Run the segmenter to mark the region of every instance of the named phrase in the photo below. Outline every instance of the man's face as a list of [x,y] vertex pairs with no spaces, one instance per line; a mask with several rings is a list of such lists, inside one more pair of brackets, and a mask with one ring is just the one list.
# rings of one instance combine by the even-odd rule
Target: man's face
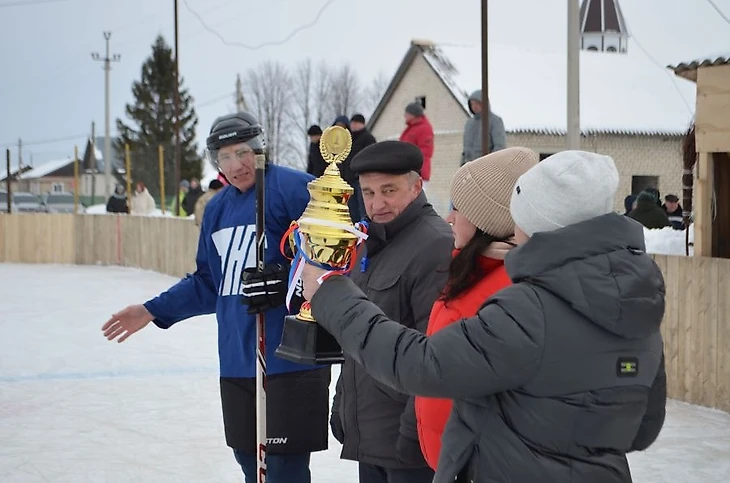
[[364,173],[359,176],[365,206],[368,217],[374,222],[383,224],[392,221],[404,211],[419,195],[422,189],[422,180],[415,174],[398,175],[382,173]]
[[412,121],[416,119],[416,116],[413,115],[407,112],[404,115],[405,120],[406,124],[410,124]]
[[309,138],[311,143],[319,143],[320,139],[321,139],[321,135],[317,134],[318,135],[310,135]]
[[363,130],[365,128],[365,124],[357,121],[352,121],[350,125],[351,129],[351,131],[356,132]]
[[192,189],[196,189],[199,187],[199,183],[198,180],[194,179],[190,181],[190,188]]
[[218,155],[217,162],[220,169],[231,184],[241,191],[246,191],[255,185],[255,155],[253,150],[246,142],[233,145],[225,146],[219,150]]
[[668,212],[672,212],[676,211],[679,207],[679,205],[678,201],[665,201],[665,204]]
[[472,111],[476,114],[480,114],[483,110],[483,106],[481,102],[474,100],[469,100],[469,105]]

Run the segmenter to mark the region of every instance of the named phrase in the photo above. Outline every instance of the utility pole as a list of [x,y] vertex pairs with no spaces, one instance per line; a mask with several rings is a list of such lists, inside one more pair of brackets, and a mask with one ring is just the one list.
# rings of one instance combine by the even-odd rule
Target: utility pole
[[90,161],[91,181],[91,205],[95,205],[96,184],[96,180],[98,169],[96,154],[95,135],[95,124],[92,120],[91,131],[91,140],[90,144],[91,146]]
[[580,91],[579,87],[580,69],[580,9],[579,0],[567,0],[568,17],[567,46],[567,119],[566,142],[566,149],[571,150],[577,150],[581,149],[580,111]]
[[106,44],[106,53],[103,58],[97,53],[92,53],[92,60],[104,61],[105,81],[105,142],[103,160],[104,158],[105,178],[105,187],[104,192],[105,200],[112,192],[111,169],[112,166],[111,151],[110,124],[110,80],[111,62],[117,62],[121,59],[119,54],[114,54],[110,57],[110,42],[111,32],[105,30],[103,34]]
[[174,124],[175,136],[174,170],[175,178],[174,192],[175,194],[175,215],[180,217],[180,201],[179,190],[181,179],[181,144],[180,135],[179,76],[179,54],[178,31],[178,0],[174,0],[174,44],[175,54],[174,65],[174,110],[175,120]]
[[243,96],[242,83],[240,76],[240,74],[237,74],[236,89],[236,107],[238,112],[247,110],[245,100]]
[[18,140],[18,173],[22,172],[23,163],[22,152],[22,140],[20,137]]
[[481,116],[482,120],[482,154],[485,155],[489,153],[489,118],[488,114],[489,106],[488,83],[488,0],[481,0],[482,46],[481,48],[482,52],[482,104],[483,108]]

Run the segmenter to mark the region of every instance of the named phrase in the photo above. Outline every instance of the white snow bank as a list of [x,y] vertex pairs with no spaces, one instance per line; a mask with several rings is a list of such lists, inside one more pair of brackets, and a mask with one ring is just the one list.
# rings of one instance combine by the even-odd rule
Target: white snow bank
[[[650,229],[644,228],[645,241],[647,253],[653,254],[686,256],[686,230],[676,230],[670,227],[666,227],[661,229]],[[689,226],[689,240],[690,244],[694,243],[694,224]],[[691,244],[688,251],[691,257],[693,254],[693,246]]]

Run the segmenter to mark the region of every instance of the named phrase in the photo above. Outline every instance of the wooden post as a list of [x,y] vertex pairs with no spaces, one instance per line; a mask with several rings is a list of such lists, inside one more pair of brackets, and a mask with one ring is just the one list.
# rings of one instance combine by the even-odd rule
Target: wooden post
[[482,155],[489,154],[489,112],[490,108],[488,86],[488,0],[482,0],[481,4],[482,42],[482,81],[481,85],[482,93],[482,111],[481,115],[482,121]]
[[131,173],[131,165],[130,150],[128,142],[125,146],[125,168],[126,174],[127,196],[127,206],[131,215],[131,203],[132,191],[131,184],[132,186]]
[[580,70],[579,66],[580,62],[580,9],[579,0],[568,0],[567,59],[567,118],[566,141],[566,149],[571,150],[581,150],[580,111],[580,103],[579,86]]
[[12,214],[12,199],[11,170],[11,159],[10,150],[6,148],[6,158],[7,176],[6,180],[7,188],[7,204],[8,214]]
[[162,145],[158,145],[158,160],[159,168],[160,190],[160,196],[161,211],[164,215],[166,210],[165,189],[164,166],[164,148]]
[[714,166],[711,153],[706,152],[698,152],[697,175],[695,191],[694,210],[695,214],[694,231],[695,236],[694,245],[694,256],[712,257],[712,208],[714,184]]
[[79,184],[79,167],[78,150],[78,146],[75,146],[74,149],[74,214],[78,214]]

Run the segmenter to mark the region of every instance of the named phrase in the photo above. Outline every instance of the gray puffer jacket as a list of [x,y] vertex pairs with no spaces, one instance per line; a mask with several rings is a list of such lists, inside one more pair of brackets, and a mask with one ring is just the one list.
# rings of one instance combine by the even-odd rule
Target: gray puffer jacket
[[331,277],[312,299],[313,315],[373,377],[401,391],[418,395],[454,399],[454,407],[442,439],[442,449],[434,483],[450,483],[463,468],[474,482],[630,483],[631,477],[625,453],[649,447],[663,426],[666,387],[660,326],[664,311],[664,282],[658,267],[644,251],[643,229],[639,224],[618,214],[609,214],[552,232],[538,234],[508,255],[505,266],[515,284],[490,297],[476,316],[450,326],[429,337],[389,320],[346,277]]
[[[476,114],[472,111],[470,106],[469,108],[473,115],[465,124],[463,140],[463,148],[461,164],[468,162],[483,156],[482,149],[482,114]],[[506,147],[506,134],[502,118],[492,112],[488,102],[485,110],[488,112],[489,128],[489,153],[507,148]],[[482,102],[482,90],[477,90],[468,99]]]

